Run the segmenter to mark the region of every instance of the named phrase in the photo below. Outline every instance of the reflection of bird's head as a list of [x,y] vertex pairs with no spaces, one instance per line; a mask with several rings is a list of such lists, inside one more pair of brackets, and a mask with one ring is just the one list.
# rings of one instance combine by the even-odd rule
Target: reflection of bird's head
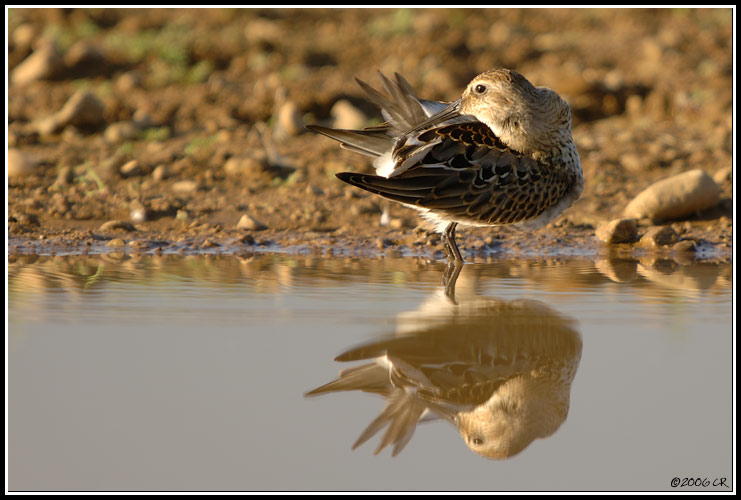
[[543,379],[526,376],[518,376],[503,383],[487,402],[468,412],[463,412],[458,415],[457,422],[461,436],[471,450],[485,457],[496,459],[509,458],[519,453],[535,439],[548,437],[558,429],[567,416],[569,403],[569,387],[560,387],[558,382],[549,378]]

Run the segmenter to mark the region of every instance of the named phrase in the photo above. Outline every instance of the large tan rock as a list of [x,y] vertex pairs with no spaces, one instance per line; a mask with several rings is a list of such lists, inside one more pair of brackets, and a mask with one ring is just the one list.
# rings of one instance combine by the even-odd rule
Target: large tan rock
[[14,85],[25,85],[34,81],[52,78],[60,73],[64,67],[63,60],[53,43],[46,43],[41,46],[10,72],[10,82]]
[[678,219],[715,206],[719,201],[720,189],[714,180],[702,170],[697,169],[664,179],[653,184],[637,195],[627,206],[624,211],[624,216],[629,218]]
[[104,122],[104,107],[101,101],[93,94],[83,90],[79,90],[69,98],[60,111],[50,116],[38,120],[34,122],[36,128],[39,133],[43,135],[54,133],[68,125],[81,126],[89,126],[98,125]]

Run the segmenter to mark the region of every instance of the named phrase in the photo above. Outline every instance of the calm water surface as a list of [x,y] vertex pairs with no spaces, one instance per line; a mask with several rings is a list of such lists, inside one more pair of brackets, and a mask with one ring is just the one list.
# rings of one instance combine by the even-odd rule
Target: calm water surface
[[728,491],[732,485],[732,297],[730,264],[679,265],[671,261],[504,261],[465,265],[449,297],[440,283],[446,266],[412,259],[317,259],[299,256],[264,255],[251,257],[25,257],[10,259],[8,285],[8,488],[18,490],[690,490],[671,487],[672,478],[708,478],[707,490]]

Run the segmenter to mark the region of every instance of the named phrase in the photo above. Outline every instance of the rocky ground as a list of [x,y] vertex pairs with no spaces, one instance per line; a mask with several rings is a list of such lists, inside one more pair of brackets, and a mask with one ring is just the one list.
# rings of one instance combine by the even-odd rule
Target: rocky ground
[[414,211],[343,184],[333,175],[340,171],[371,171],[369,159],[338,148],[335,142],[304,130],[307,123],[353,128],[380,123],[380,112],[366,101],[353,76],[378,87],[377,71],[403,74],[423,97],[440,100],[455,100],[472,77],[492,67],[509,67],[560,93],[572,106],[575,139],[584,167],[585,189],[580,199],[556,221],[535,233],[515,233],[505,228],[459,228],[459,245],[467,256],[526,254],[658,253],[676,257],[730,260],[732,253],[733,182],[732,155],[732,11],[728,9],[483,9],[79,9],[10,9],[8,16],[8,228],[10,253],[153,252],[228,252],[305,249],[322,254],[364,255],[381,253],[441,257],[440,238],[422,225]]

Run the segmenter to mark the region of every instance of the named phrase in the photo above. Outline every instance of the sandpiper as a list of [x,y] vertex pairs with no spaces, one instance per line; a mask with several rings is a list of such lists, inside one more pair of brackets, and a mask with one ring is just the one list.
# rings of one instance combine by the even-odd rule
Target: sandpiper
[[393,82],[380,73],[388,98],[360,80],[356,79],[372,101],[381,108],[386,123],[360,130],[344,130],[312,125],[308,128],[340,142],[342,147],[374,158],[376,175],[346,172],[336,174],[342,181],[419,210],[441,233],[450,262],[462,263],[463,259],[455,241],[456,224],[476,226],[508,225],[516,228],[530,230],[540,228],[558,216],[580,196],[583,186],[583,176],[579,156],[571,135],[571,113],[568,104],[554,91],[546,87],[535,87],[525,77],[510,69],[493,69],[480,74],[471,81],[459,99],[450,103],[420,99],[406,80],[397,73]]

